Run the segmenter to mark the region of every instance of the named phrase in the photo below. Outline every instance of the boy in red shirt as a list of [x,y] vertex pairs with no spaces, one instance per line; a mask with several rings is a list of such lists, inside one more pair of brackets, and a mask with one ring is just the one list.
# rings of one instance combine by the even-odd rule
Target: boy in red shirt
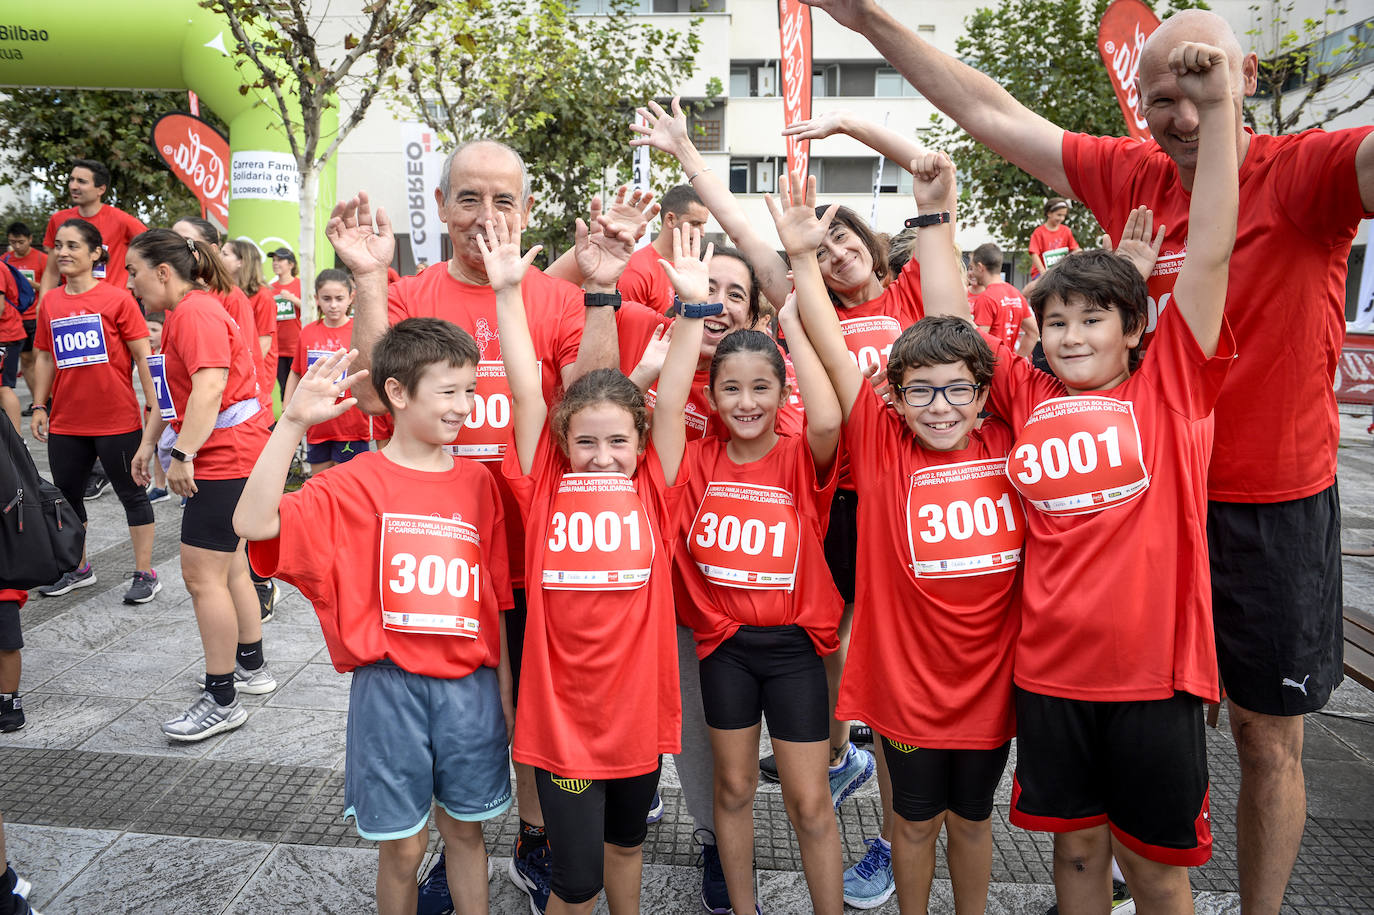
[[1044,224],[1032,231],[1029,246],[1032,263],[1032,279],[1037,278],[1065,256],[1080,247],[1068,226],[1064,224],[1069,208],[1069,202],[1060,196],[1047,199],[1044,210]]
[[[511,720],[510,681],[502,610],[512,606],[502,504],[492,476],[484,467],[446,452],[472,408],[479,351],[472,337],[447,321],[421,318],[399,322],[373,347],[371,382],[396,422],[393,438],[382,452],[364,454],[283,497],[282,489],[296,445],[312,424],[331,420],[357,404],[354,397],[339,398],[369,371],[343,374],[356,351],[325,356],[308,368],[247,482],[233,520],[256,568],[296,585],[314,605],[335,669],[352,672],[344,801],[361,837],[380,842],[376,905],[383,915],[413,915],[417,902],[416,874],[426,850],[431,803],[437,803],[436,822],[447,847],[447,873],[455,912],[488,912],[487,864],[481,822],[504,813],[511,803],[507,748]],[[335,561],[321,561],[320,543],[330,544]]]
[[1011,284],[1003,281],[1001,272],[1003,261],[1001,249],[995,244],[989,242],[975,248],[970,259],[969,277],[970,285],[977,285],[981,290],[979,294],[969,296],[975,324],[982,331],[990,333],[1021,355],[1029,357],[1039,338],[1039,331],[1030,304],[1021,291]]

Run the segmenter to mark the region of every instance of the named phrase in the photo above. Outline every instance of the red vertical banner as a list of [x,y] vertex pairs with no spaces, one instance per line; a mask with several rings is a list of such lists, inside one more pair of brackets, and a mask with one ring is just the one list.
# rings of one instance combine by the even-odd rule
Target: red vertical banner
[[[811,117],[812,87],[812,43],[810,9],[799,0],[778,0],[784,109],[784,124],[791,124]],[[790,135],[787,139],[787,172],[804,180],[808,172],[809,142]]]
[[1106,10],[1099,26],[1097,46],[1107,70],[1130,135],[1141,140],[1153,139],[1139,105],[1138,75],[1142,50],[1146,39],[1159,24],[1159,20],[1150,7],[1142,0],[1114,0]]

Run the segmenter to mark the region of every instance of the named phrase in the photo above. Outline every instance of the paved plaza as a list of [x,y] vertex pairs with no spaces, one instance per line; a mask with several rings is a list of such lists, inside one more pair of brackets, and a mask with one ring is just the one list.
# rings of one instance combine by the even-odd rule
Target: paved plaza
[[[34,886],[32,902],[45,913],[352,913],[372,911],[376,850],[341,819],[348,677],[333,670],[310,605],[290,587],[264,632],[265,652],[280,687],[269,696],[241,696],[251,715],[241,729],[194,745],[171,744],[157,728],[199,695],[193,678],[202,671],[198,633],[176,561],[180,510],[176,500],[154,506],[158,524],[154,561],[165,587],[152,603],[131,608],[120,603],[134,565],[121,508],[113,493],[90,504],[89,550],[99,584],[58,598],[34,597],[23,613],[25,730],[0,736],[0,797],[10,860]],[[1324,712],[1308,716],[1305,761],[1309,794],[1307,831],[1284,911],[1311,913],[1374,913],[1374,695],[1347,679]],[[645,848],[644,912],[699,913],[696,853],[672,761],[665,760],[662,784],[667,816],[651,829]],[[994,880],[988,912],[1040,915],[1053,900],[1050,840],[1009,826],[1010,765],[994,808]],[[1199,913],[1237,913],[1234,816],[1239,777],[1224,711],[1220,728],[1208,733],[1215,854],[1210,864],[1192,871]],[[758,796],[756,850],[762,904],[771,913],[800,913],[809,910],[797,849],[775,785],[763,783]],[[1374,444],[1364,430],[1368,418],[1343,417],[1341,480],[1346,545],[1360,549],[1374,545]],[[488,824],[486,837],[498,871],[491,884],[493,913],[525,913],[525,899],[504,876],[516,824],[513,812]],[[847,860],[856,862],[880,823],[876,784],[871,782],[843,805],[839,817]],[[1346,606],[1374,612],[1374,557],[1345,559]],[[931,911],[954,912],[942,857]],[[320,562],[332,561],[331,544],[320,543]],[[46,473],[46,451],[34,443],[35,456]],[[895,898],[876,912],[896,913]]]

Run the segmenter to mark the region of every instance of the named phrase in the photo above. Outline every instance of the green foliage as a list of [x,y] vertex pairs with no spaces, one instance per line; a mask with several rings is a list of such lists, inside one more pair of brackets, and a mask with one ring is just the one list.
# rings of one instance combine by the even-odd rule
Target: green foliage
[[1320,17],[1304,18],[1300,27],[1293,27],[1295,0],[1268,0],[1250,5],[1253,26],[1244,33],[1252,45],[1262,46],[1269,54],[1259,64],[1257,93],[1244,104],[1245,124],[1259,132],[1282,134],[1318,127],[1374,99],[1374,80],[1348,80],[1344,79],[1369,60],[1374,30],[1367,21],[1335,32],[1329,21],[1342,11],[1326,7]]
[[[0,162],[0,186],[13,187],[25,196],[36,184],[39,188],[37,208],[51,212],[69,205],[67,187],[72,158],[91,158],[105,163],[112,172],[112,185],[102,200],[132,213],[150,225],[168,225],[176,218],[201,211],[195,196],[169,170],[155,152],[151,142],[152,125],[161,115],[187,109],[186,93],[45,89],[7,89],[8,102],[0,108],[0,146],[7,154]],[[40,237],[47,217],[29,224]],[[23,207],[13,218],[32,219],[32,210]],[[202,110],[202,115],[222,131],[226,129],[213,116]]]
[[[572,244],[574,217],[585,214],[589,197],[603,190],[607,171],[614,169],[619,180],[629,180],[632,109],[651,98],[669,95],[694,72],[694,59],[701,50],[697,19],[685,33],[631,21],[633,0],[613,0],[607,17],[575,16],[563,0],[474,0],[445,10],[443,17],[432,17],[408,37],[415,51],[408,71],[398,69],[390,82],[414,117],[429,123],[449,145],[480,138],[497,138],[520,152],[529,169],[536,206],[524,243],[544,245],[546,255],[565,250]],[[656,175],[667,170],[656,160]]]

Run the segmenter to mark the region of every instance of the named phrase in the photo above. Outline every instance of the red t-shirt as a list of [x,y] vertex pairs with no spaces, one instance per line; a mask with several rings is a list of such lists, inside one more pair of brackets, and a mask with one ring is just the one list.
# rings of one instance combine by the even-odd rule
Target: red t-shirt
[[[1374,127],[1328,132],[1314,130],[1287,136],[1251,135],[1249,148],[1240,166],[1237,238],[1230,264],[1226,314],[1237,341],[1237,359],[1216,406],[1216,439],[1210,468],[1209,496],[1216,501],[1276,502],[1303,498],[1330,487],[1335,478],[1339,423],[1332,381],[1344,337],[1347,258],[1361,219],[1374,215],[1363,211],[1354,160],[1358,146]],[[1149,282],[1152,312],[1165,310],[1186,247],[1190,196],[1178,183],[1176,166],[1155,144],[1065,133],[1063,163],[1074,190],[1113,238],[1118,238],[1131,208],[1145,203],[1153,210],[1155,223],[1168,227],[1160,256]]]
[[665,314],[674,304],[675,292],[671,283],[658,262],[661,257],[651,244],[634,251],[616,287],[625,301],[643,304],[660,314]]
[[1005,474],[1004,462],[1012,441],[1009,428],[993,417],[971,432],[967,449],[941,453],[922,448],[901,418],[867,385],[859,391],[847,423],[858,502],[856,595],[849,650],[836,708],[837,717],[862,720],[886,737],[902,743],[948,749],[987,749],[999,747],[1014,735],[1011,664],[1019,617],[1019,563],[1026,526],[1024,511]]
[[52,354],[56,367],[51,393],[53,401],[49,431],[61,435],[101,436],[129,433],[143,427],[143,413],[131,381],[133,365],[127,342],[149,338],[147,323],[130,292],[100,282],[84,294],[70,294],[66,285],[49,291],[39,305],[34,347]]
[[1024,576],[1022,628],[1014,656],[1017,685],[1040,694],[1090,701],[1135,701],[1168,698],[1178,689],[1215,702],[1218,694],[1206,528],[1206,469],[1213,439],[1212,409],[1237,349],[1225,322],[1215,357],[1205,358],[1178,309],[1168,309],[1138,369],[1117,388],[1088,395],[1070,396],[1063,384],[989,338],[998,356],[988,408],[1009,421],[1017,435],[1006,472],[1027,503],[1028,535]]
[[[247,335],[212,294],[193,291],[166,313],[161,347],[163,376],[176,416],[169,421],[176,432],[180,432],[195,372],[204,368],[228,368],[228,376],[219,407],[220,412],[238,402],[256,399],[256,362],[249,348]],[[240,479],[248,476],[269,435],[271,411],[259,409],[257,413],[239,424],[214,430],[198,451],[194,463],[194,474],[197,479]],[[159,372],[154,368],[155,385]]]
[[[1040,256],[1047,269],[1056,263],[1069,253],[1080,248],[1068,224],[1062,224],[1054,229],[1042,225],[1035,228],[1032,233],[1029,244],[1030,253]],[[1032,277],[1038,276],[1040,272],[1032,262]]]
[[[323,320],[312,322],[302,328],[291,370],[299,377],[303,376],[316,359],[328,356],[341,349],[349,350],[353,323],[350,317],[339,327],[333,328],[326,326]],[[307,443],[314,444],[329,441],[368,441],[371,430],[367,415],[355,406],[337,418],[311,427],[307,432]]]
[[566,777],[608,780],[653,772],[661,754],[679,752],[681,715],[671,564],[671,553],[688,474],[685,464],[674,487],[666,485],[659,460],[651,444],[631,479],[619,474],[571,474],[566,457],[555,447],[546,426],[530,474],[522,475],[514,449],[507,452],[503,469],[527,521],[526,552],[528,610],[512,758]]
[[0,343],[7,343],[22,340],[26,337],[21,314],[17,309],[18,301],[18,288],[8,269],[0,268]]
[[[387,287],[389,322],[393,324],[410,317],[432,317],[448,320],[470,333],[479,345],[482,360],[478,367],[478,399],[453,448],[459,455],[486,462],[500,462],[510,436],[510,389],[505,377],[497,328],[495,296],[490,286],[475,286],[455,280],[445,268],[427,269],[412,277],[404,277]],[[545,399],[551,405],[561,384],[561,370],[575,362],[581,337],[584,307],[582,289],[531,268],[522,281],[522,294],[535,351],[540,361]],[[524,527],[504,476],[497,477],[505,501],[512,584],[522,588]]]
[[479,667],[496,667],[500,659],[500,616],[513,602],[507,574],[503,511],[491,472],[476,463],[456,457],[449,472],[426,472],[399,466],[380,453],[366,453],[309,479],[298,492],[285,494],[280,505],[281,532],[276,539],[248,543],[249,561],[262,574],[279,577],[300,589],[316,610],[334,667],[342,673],[386,658],[413,674],[448,679],[464,677]]
[[[260,373],[260,364],[256,358],[259,349],[257,344],[256,319],[252,304],[244,292],[239,287],[232,287],[226,294],[212,293],[221,303],[235,323],[243,331],[251,353],[255,358],[254,372],[257,400],[264,406],[271,407],[271,389],[268,385],[265,390],[266,396],[264,404],[264,385]],[[274,365],[271,383],[275,384],[275,367]]]
[[[47,254],[35,247],[30,247],[28,254],[21,258],[15,256],[14,252],[10,251],[0,257],[1,260],[15,267],[26,277],[36,292],[39,288],[47,260]],[[30,313],[25,317],[32,319],[34,314]]]
[[838,649],[837,629],[844,605],[825,564],[823,541],[836,481],[834,463],[820,480],[805,435],[786,434],[763,459],[737,465],[727,454],[727,439],[711,435],[688,444],[684,461],[691,467],[674,561],[678,617],[694,631],[698,658],[706,657],[742,626],[802,626],[822,657]]
[[1013,285],[1003,282],[997,282],[989,285],[983,293],[977,297],[972,306],[975,325],[989,328],[992,335],[1014,350],[1022,321],[1032,313],[1031,306],[1023,294]]
[[269,288],[261,285],[257,292],[249,298],[257,337],[252,342],[254,346],[254,353],[261,352],[261,347],[257,340],[264,336],[271,337],[267,352],[261,357],[257,374],[259,390],[259,400],[266,407],[272,407],[272,392],[276,384],[276,372],[278,356],[278,330],[276,318],[276,303]]
[[[279,356],[288,356],[294,353],[301,328],[300,307],[283,296],[277,295],[281,290],[290,293],[299,299],[301,295],[301,282],[298,276],[284,283],[277,279],[270,284],[270,290],[274,296],[275,314],[277,323],[278,347]],[[273,366],[273,378],[275,381],[275,366]]]
[[55,243],[56,232],[62,223],[70,219],[78,218],[93,224],[100,232],[103,246],[108,255],[106,263],[95,265],[94,272],[96,278],[122,289],[127,287],[126,253],[129,242],[136,236],[146,230],[147,226],[135,217],[114,206],[104,205],[92,216],[87,217],[80,214],[77,208],[68,208],[53,214],[48,223],[43,240],[43,246],[51,251]]

